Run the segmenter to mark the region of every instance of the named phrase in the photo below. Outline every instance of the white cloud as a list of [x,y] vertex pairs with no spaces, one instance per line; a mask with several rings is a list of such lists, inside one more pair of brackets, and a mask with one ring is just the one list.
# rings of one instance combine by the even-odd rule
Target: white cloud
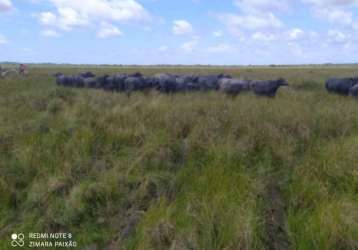
[[328,41],[332,43],[339,43],[337,44],[348,43],[350,40],[350,35],[348,35],[338,30],[329,30],[328,33]]
[[56,15],[51,12],[44,12],[40,13],[39,18],[41,24],[45,25],[45,26],[58,28],[64,30],[70,30],[76,27],[88,25],[90,20],[85,18],[81,17],[78,12],[70,8],[62,8],[58,10],[58,15]]
[[213,34],[214,37],[222,37],[223,36],[223,32],[220,30],[216,30],[218,31],[214,31]]
[[8,11],[12,9],[12,2],[9,0],[0,0],[0,12],[4,12]]
[[268,33],[272,33],[283,28],[285,25],[275,13],[279,11],[285,11],[289,9],[288,0],[235,0],[234,4],[240,9],[240,13],[222,13],[216,14],[217,19],[224,24],[229,32],[231,34],[240,38],[243,43],[248,36],[255,40],[267,41],[273,39],[271,35],[267,35]]
[[184,20],[176,20],[173,22],[173,26],[172,30],[175,35],[189,35],[193,33],[193,31],[194,31],[192,26],[188,21]]
[[124,34],[115,26],[107,23],[103,23],[102,22],[101,27],[97,34],[98,37],[103,39],[108,38],[121,36]]
[[240,34],[242,30],[254,30],[269,29],[273,29],[280,28],[284,26],[282,22],[272,13],[264,13],[266,14],[252,15],[245,15],[225,14],[219,15],[219,20],[225,24],[231,33],[236,34]]
[[255,41],[266,42],[270,42],[276,40],[277,40],[277,38],[274,34],[268,33],[257,32],[252,35],[252,39]]
[[0,34],[0,44],[7,44],[8,42],[7,38],[4,36]]
[[150,18],[148,13],[141,4],[134,0],[75,0],[77,1],[69,0],[49,0],[56,7],[56,12],[44,12],[40,13],[39,18],[40,21],[43,25],[50,26],[65,30],[69,30],[79,26],[87,26],[94,22],[103,21],[125,22],[130,21],[138,21],[149,20]]
[[42,12],[41,14],[40,12],[39,18],[40,22],[45,25],[52,26],[52,25],[54,26],[56,25],[57,17],[51,12]]
[[265,12],[269,11],[273,12],[278,11],[283,11],[288,9],[289,7],[288,2],[285,0],[236,0],[235,3],[238,7],[245,11],[252,12]]
[[305,32],[299,28],[295,28],[293,29],[288,31],[287,34],[287,39],[291,41],[294,41],[299,40],[303,38],[304,38],[305,34]]
[[47,30],[43,30],[41,33],[43,36],[48,37],[59,37],[59,33],[54,30],[48,29]]
[[346,25],[351,25],[353,21],[352,17],[352,13],[349,11],[345,11],[340,9],[326,8],[317,8],[313,10],[313,12],[315,16],[324,20],[326,20],[332,23]]
[[235,4],[240,8],[243,13],[244,14],[238,15],[225,16],[230,20],[228,20],[231,26],[236,26],[235,30],[236,29],[240,29],[253,30],[253,31],[258,30],[275,29],[280,28],[284,26],[281,20],[277,17],[275,13],[278,12],[285,11],[289,9],[289,5],[287,0],[235,0]]
[[319,6],[347,6],[358,5],[358,0],[303,0],[303,2],[314,5]]
[[333,24],[342,25],[348,27],[353,27],[355,24],[353,17],[352,8],[358,6],[358,0],[303,0],[303,2],[308,4],[312,6],[312,12],[315,17],[324,20]]

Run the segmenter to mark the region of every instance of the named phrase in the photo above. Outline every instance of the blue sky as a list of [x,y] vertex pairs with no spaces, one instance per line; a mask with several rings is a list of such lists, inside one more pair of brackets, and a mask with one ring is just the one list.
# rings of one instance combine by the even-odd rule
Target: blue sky
[[273,64],[336,63],[358,63],[358,0],[182,0],[178,1],[160,0],[0,0],[0,61],[107,64]]

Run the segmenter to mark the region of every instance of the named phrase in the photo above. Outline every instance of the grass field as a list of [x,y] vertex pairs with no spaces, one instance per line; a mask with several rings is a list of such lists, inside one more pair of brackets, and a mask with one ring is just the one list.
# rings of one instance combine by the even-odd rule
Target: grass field
[[78,245],[77,249],[109,249],[172,250],[197,249],[207,250],[222,249],[264,249],[335,250],[358,249],[358,99],[326,94],[323,83],[328,76],[358,76],[358,66],[334,67],[303,67],[207,68],[203,67],[157,68],[116,68],[112,67],[90,68],[97,74],[140,71],[146,74],[165,72],[206,74],[222,72],[251,79],[266,79],[284,77],[290,82],[290,87],[280,89],[276,98],[259,98],[247,93],[231,99],[220,93],[192,93],[169,96],[154,93],[136,93],[129,98],[124,94],[84,89],[68,89],[56,86],[52,74],[58,71],[65,73],[83,72],[84,68],[64,67],[34,67],[27,78],[16,77],[0,80],[0,249],[13,249],[10,244],[10,235],[15,232],[34,233],[66,232],[72,234]]

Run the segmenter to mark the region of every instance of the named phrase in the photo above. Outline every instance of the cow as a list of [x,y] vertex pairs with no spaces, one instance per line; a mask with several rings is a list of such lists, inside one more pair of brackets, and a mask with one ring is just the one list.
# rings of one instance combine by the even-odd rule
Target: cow
[[249,81],[248,81],[237,79],[224,78],[219,80],[219,85],[220,91],[226,94],[231,96],[235,96],[239,95],[242,91],[247,91],[249,88]]
[[143,77],[143,74],[139,72],[135,72],[137,73],[129,74],[129,77]]
[[85,78],[84,81],[84,87],[89,88],[97,88],[98,84],[98,83],[97,79],[93,77],[94,78]]
[[85,73],[81,73],[80,76],[84,78],[93,78],[97,76],[91,72],[83,72]]
[[128,95],[135,91],[137,91],[141,89],[142,83],[142,79],[141,77],[137,77],[129,76],[131,77],[127,77],[124,82],[125,90]]
[[276,80],[259,80],[253,81],[250,83],[250,87],[253,92],[258,96],[263,96],[274,97],[281,86],[287,86],[289,85],[287,81],[285,79],[281,78],[280,78]]
[[196,91],[200,90],[201,89],[200,85],[198,81],[199,77],[192,75],[179,75],[175,77],[176,91],[177,92]]
[[350,91],[350,90],[354,85],[358,84],[358,78],[331,78],[326,81],[325,86],[328,92],[332,93],[336,93],[342,95],[349,95]]
[[157,79],[155,77],[151,76],[146,76],[142,77],[142,90],[148,90],[157,89],[159,87],[159,83]]
[[103,75],[105,76],[101,76],[97,78],[97,83],[98,83],[95,87],[95,88],[99,88],[106,89],[106,86],[108,82],[107,81],[107,77],[108,79],[109,75]]
[[115,90],[120,92],[124,92],[125,90],[125,81],[128,76],[125,74],[117,74],[112,77],[114,77],[113,81],[114,81]]
[[160,92],[168,94],[169,93],[173,93],[177,92],[176,76],[169,74],[158,74],[154,75],[155,82],[157,82],[158,88],[157,88]]
[[[63,76],[62,81],[63,84],[61,85],[68,87],[72,87],[74,86],[74,82],[73,77],[72,75],[68,76]],[[61,80],[61,75],[60,78]]]
[[73,76],[74,87],[81,88],[85,87],[84,79],[85,79],[84,77],[77,75],[75,76]]
[[200,89],[205,91],[210,90],[218,90],[219,88],[219,84],[220,76],[214,75],[209,75],[207,76],[199,76],[198,79],[198,84],[200,87]]
[[105,81],[104,90],[111,91],[115,91],[117,88],[116,79],[115,81],[115,76],[110,76],[106,77]]

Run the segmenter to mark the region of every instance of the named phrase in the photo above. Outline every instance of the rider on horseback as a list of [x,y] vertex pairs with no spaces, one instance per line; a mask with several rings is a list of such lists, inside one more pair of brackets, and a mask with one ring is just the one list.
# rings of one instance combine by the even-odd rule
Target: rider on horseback
[[20,64],[19,69],[19,74],[21,75],[25,75],[27,71],[27,66],[24,64]]

